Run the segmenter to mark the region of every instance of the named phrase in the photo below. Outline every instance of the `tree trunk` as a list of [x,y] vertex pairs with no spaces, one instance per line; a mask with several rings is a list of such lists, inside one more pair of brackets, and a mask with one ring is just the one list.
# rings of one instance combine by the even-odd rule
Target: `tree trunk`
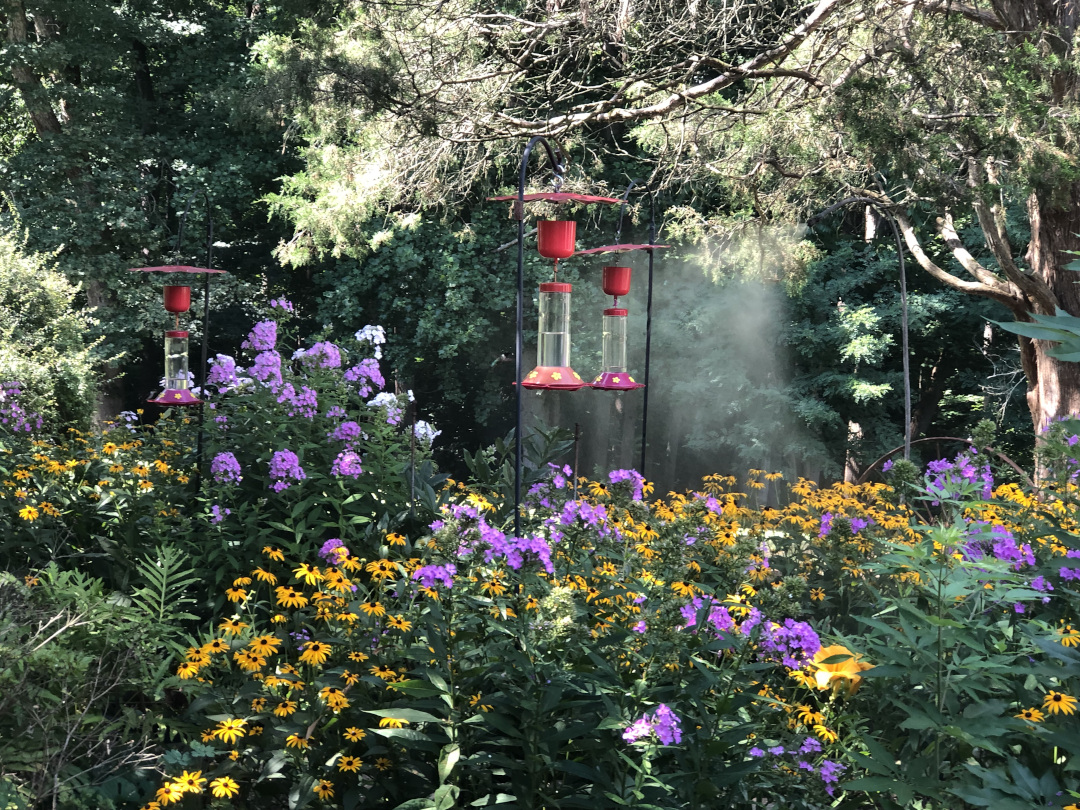
[[[1049,201],[1032,194],[1028,201],[1028,212],[1031,225],[1031,238],[1026,257],[1034,275],[1042,279],[1053,292],[1061,309],[1072,315],[1080,315],[1080,276],[1063,268],[1072,258],[1070,251],[1080,251],[1080,183],[1074,183],[1065,189],[1064,199]],[[1021,352],[1027,355],[1025,364],[1028,380],[1027,400],[1036,432],[1058,418],[1071,414],[1080,414],[1080,364],[1057,361],[1046,353],[1053,345],[1045,342],[1022,339]]]

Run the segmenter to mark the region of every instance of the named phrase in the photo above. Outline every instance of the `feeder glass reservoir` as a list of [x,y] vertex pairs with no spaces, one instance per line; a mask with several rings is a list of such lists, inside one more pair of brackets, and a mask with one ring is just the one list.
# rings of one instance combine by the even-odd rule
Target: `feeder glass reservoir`
[[169,391],[181,391],[189,388],[188,360],[189,356],[189,333],[185,331],[166,331],[165,336],[165,388]]
[[627,371],[627,334],[628,310],[619,308],[609,308],[604,311],[603,320],[602,343],[602,373],[618,373]]
[[570,349],[570,304],[572,285],[564,283],[551,282],[540,285],[539,310],[538,365],[546,367],[562,367],[569,366]]

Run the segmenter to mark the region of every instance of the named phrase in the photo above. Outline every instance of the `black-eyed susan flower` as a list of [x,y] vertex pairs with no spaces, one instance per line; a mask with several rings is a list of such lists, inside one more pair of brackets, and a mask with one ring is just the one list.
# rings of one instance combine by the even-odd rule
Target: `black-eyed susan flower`
[[267,704],[267,698],[263,697],[253,698],[251,705],[252,712],[257,714],[265,711]]
[[227,634],[234,635],[239,635],[249,625],[235,618],[231,618],[222,621],[219,625],[219,629]]
[[823,588],[812,588],[810,592],[810,596],[811,600],[816,601],[823,601],[826,595]]
[[336,687],[324,687],[318,694],[335,712],[348,707],[349,703],[348,699],[343,691]]
[[299,749],[308,749],[310,742],[307,737],[301,737],[294,733],[287,736],[286,739],[286,746]]
[[395,564],[385,558],[368,563],[364,569],[369,573],[374,581],[379,581],[386,579],[395,578],[398,572]]
[[396,679],[396,673],[394,669],[384,665],[378,665],[370,668],[370,673],[385,681],[391,681]]
[[242,602],[246,600],[248,596],[247,591],[242,588],[233,587],[226,589],[226,597],[231,602]]
[[301,563],[293,572],[295,577],[302,580],[309,585],[315,585],[324,578],[320,570],[316,567],[311,566],[306,563]]
[[266,659],[253,650],[245,649],[234,652],[234,659],[242,670],[249,672],[258,672],[267,664]]
[[1038,708],[1033,707],[1024,710],[1015,716],[1015,717],[1026,720],[1030,722],[1037,723],[1043,721],[1045,716]]
[[313,665],[321,665],[328,659],[332,651],[331,646],[323,642],[315,641],[308,641],[303,646],[303,650],[299,658],[301,662],[307,663]]
[[412,627],[412,623],[405,619],[403,615],[399,614],[387,618],[387,624],[393,628],[404,632],[409,631]]
[[367,615],[381,617],[385,615],[386,611],[382,604],[377,601],[367,601],[360,605],[361,610]]
[[38,509],[30,505],[28,505],[19,510],[19,516],[25,521],[32,522],[38,518],[40,513],[39,513]]
[[174,784],[179,786],[184,793],[203,793],[203,787],[207,780],[201,776],[201,771],[189,772],[185,770],[181,775],[174,780]]
[[287,700],[283,700],[273,710],[274,715],[282,718],[287,717],[294,713],[297,709],[297,704],[295,701]]
[[268,556],[272,560],[280,562],[284,562],[284,554],[281,549],[271,546],[265,546],[262,551],[262,553]]
[[239,793],[239,785],[231,778],[227,776],[222,776],[210,782],[210,787],[212,794],[215,798],[231,798]]
[[319,780],[319,782],[314,785],[312,789],[318,795],[320,799],[325,800],[331,799],[334,796],[333,783],[328,780]]
[[355,756],[349,755],[343,755],[338,759],[337,766],[339,771],[346,772],[354,772],[358,771],[362,764],[362,760]]
[[219,722],[213,732],[215,737],[225,742],[230,744],[234,743],[245,735],[245,729],[246,721],[239,718],[231,718]]
[[271,585],[276,585],[277,581],[276,575],[259,567],[252,571],[253,576],[260,581],[269,583]]
[[293,588],[286,586],[279,586],[276,591],[277,603],[287,608],[302,608],[308,604],[308,599],[303,593]]
[[173,781],[167,781],[155,793],[156,800],[163,806],[173,803],[181,801],[185,792],[181,785]]
[[368,660],[369,656],[362,652],[357,651],[353,651],[348,654],[349,660],[355,662],[362,662]]
[[379,728],[389,728],[398,729],[406,727],[408,725],[408,721],[400,718],[392,717],[381,717],[379,723]]
[[281,643],[280,639],[272,635],[261,635],[251,640],[248,645],[250,649],[262,655],[269,655],[276,654]]
[[1061,644],[1067,647],[1074,647],[1080,645],[1080,632],[1074,629],[1071,624],[1064,624],[1058,631],[1060,636],[1059,640]]
[[394,766],[391,760],[385,757],[378,757],[375,762],[375,766],[378,770],[383,771],[389,770]]
[[215,654],[227,652],[229,648],[228,644],[221,637],[208,642],[201,647],[202,652],[209,654]]
[[1077,699],[1071,696],[1051,690],[1044,697],[1043,709],[1047,710],[1052,714],[1056,715],[1060,713],[1066,715],[1071,715],[1075,712],[1077,704]]
[[366,732],[362,729],[355,727],[348,727],[343,734],[346,740],[353,742],[358,742],[366,737]]
[[386,540],[389,545],[396,546],[402,546],[406,545],[406,537],[397,533],[390,533],[386,535]]

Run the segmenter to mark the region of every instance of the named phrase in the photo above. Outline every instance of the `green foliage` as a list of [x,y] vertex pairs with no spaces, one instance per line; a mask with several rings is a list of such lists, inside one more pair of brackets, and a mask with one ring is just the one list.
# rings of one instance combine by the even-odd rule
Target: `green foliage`
[[[145,695],[156,692],[170,661],[164,647],[174,639],[178,628],[109,594],[101,581],[52,564],[23,582],[6,572],[0,574],[0,791],[7,807],[111,807],[113,801],[131,801],[145,790],[147,770],[155,758],[156,711],[147,709]],[[174,595],[180,593],[174,580],[163,584]]]
[[85,427],[92,412],[95,389],[94,380],[96,369],[102,358],[95,356],[95,346],[88,342],[88,335],[95,323],[86,313],[75,308],[75,301],[79,292],[57,269],[54,256],[28,251],[25,237],[11,231],[0,234],[0,381],[18,381],[22,390],[24,407],[42,416],[51,426],[70,425]]

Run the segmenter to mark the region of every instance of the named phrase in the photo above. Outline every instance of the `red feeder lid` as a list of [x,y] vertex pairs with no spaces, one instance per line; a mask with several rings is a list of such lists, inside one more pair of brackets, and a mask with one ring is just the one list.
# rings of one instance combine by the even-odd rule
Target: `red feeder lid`
[[626,317],[628,314],[628,310],[624,308],[608,308],[603,311],[604,316],[609,316]]
[[166,331],[165,336],[169,338],[185,338],[189,336],[189,332],[182,330],[174,330],[170,331]]
[[543,293],[572,293],[572,285],[568,283],[558,282],[545,282],[540,284],[539,290]]

